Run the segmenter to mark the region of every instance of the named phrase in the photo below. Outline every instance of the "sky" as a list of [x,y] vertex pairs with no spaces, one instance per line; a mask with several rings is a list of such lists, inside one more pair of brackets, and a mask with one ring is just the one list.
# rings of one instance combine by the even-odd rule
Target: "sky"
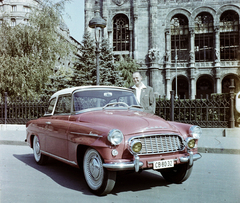
[[79,42],[81,42],[83,38],[84,30],[84,0],[72,0],[71,2],[66,4],[65,7],[65,9],[66,13],[70,16],[65,15],[64,18],[65,22],[68,27],[70,31],[70,36],[71,36]]

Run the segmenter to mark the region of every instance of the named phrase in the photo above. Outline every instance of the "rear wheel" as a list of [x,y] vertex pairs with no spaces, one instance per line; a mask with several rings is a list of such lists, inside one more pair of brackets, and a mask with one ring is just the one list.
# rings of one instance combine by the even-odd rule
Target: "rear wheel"
[[186,164],[179,164],[174,166],[174,168],[170,168],[159,170],[160,174],[161,173],[165,180],[166,180],[173,183],[181,183],[187,180],[190,176],[192,171],[193,165],[191,166],[190,167],[188,163]]
[[105,195],[109,193],[114,187],[116,179],[116,172],[110,171],[109,171],[103,167],[102,160],[100,155],[95,149],[89,148],[85,153],[83,163],[83,169],[86,182],[88,186],[93,193],[97,195]]
[[37,136],[34,136],[33,141],[33,150],[34,158],[37,163],[37,164],[42,165],[46,164],[48,159],[48,157],[47,156],[42,154],[41,151],[40,143],[39,140]]

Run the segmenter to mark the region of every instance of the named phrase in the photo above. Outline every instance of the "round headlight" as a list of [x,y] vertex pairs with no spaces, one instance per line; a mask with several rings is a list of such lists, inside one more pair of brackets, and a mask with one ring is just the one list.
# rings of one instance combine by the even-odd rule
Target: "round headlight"
[[187,144],[187,146],[190,150],[191,149],[195,147],[195,139],[194,139],[190,137],[189,136],[186,140]]
[[190,135],[194,138],[197,139],[199,139],[201,137],[202,133],[202,129],[198,126],[191,126],[189,130]]
[[117,129],[114,129],[110,131],[108,135],[108,139],[111,144],[115,145],[119,145],[121,143],[123,139],[123,135],[121,131]]
[[139,141],[133,141],[131,144],[131,148],[134,153],[139,153],[141,151],[142,147],[142,143]]

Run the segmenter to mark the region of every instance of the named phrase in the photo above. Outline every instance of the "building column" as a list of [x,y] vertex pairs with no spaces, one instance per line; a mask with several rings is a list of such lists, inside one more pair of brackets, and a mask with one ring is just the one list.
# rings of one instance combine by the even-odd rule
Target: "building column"
[[196,73],[195,68],[191,68],[190,71],[190,99],[195,99],[196,95],[196,81],[195,77]]
[[158,82],[159,78],[157,77],[158,73],[159,65],[159,52],[157,42],[157,26],[158,28],[157,21],[157,0],[150,0],[149,3],[149,25],[150,33],[149,31],[150,37],[149,51],[148,55],[150,64],[149,71],[149,85],[153,87],[153,91],[157,94],[158,88]]
[[194,28],[191,28],[189,29],[190,33],[190,50],[189,54],[190,62],[189,60],[190,74],[190,89],[189,87],[190,91],[190,99],[195,99],[196,93],[196,86],[195,73],[196,75],[195,66],[195,33]]
[[138,45],[137,47],[138,39],[137,35],[138,29],[137,31],[138,17],[138,6],[136,1],[134,1],[133,4],[134,5],[132,9],[133,13],[133,20],[132,27],[133,25],[132,36],[132,57],[136,60],[138,60],[137,49],[138,51]]
[[149,24],[150,32],[149,31],[150,35],[150,49],[157,48],[156,45],[157,47],[157,35],[158,37],[157,30],[158,25],[157,22],[157,7],[158,1],[156,0],[150,0],[149,7],[149,22],[150,26]]
[[216,93],[220,93],[222,92],[221,89],[220,72],[221,72],[220,69],[220,33],[219,26],[215,26],[214,28],[215,32],[215,50],[214,55],[215,53],[214,57],[215,61],[215,91]]
[[195,33],[194,28],[190,28],[190,51],[189,55],[190,61],[190,66],[191,68],[195,68]]
[[171,95],[170,92],[172,89],[170,82],[170,76],[171,60],[171,41],[170,28],[168,29],[166,29],[165,34],[165,47],[166,51],[165,56],[165,61],[166,65],[165,70],[166,77],[165,84],[165,90],[166,98],[169,99],[170,99]]
[[132,58],[133,54],[133,31],[131,30],[129,30],[129,35],[130,33],[129,40],[130,40],[129,43],[129,50],[130,58]]

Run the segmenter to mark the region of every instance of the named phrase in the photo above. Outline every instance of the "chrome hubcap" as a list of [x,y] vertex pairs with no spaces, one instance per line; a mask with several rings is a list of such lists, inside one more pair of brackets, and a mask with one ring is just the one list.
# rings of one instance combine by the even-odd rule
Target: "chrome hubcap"
[[100,164],[97,157],[96,156],[94,157],[90,160],[89,167],[90,172],[92,176],[95,180],[99,178],[100,172]]

